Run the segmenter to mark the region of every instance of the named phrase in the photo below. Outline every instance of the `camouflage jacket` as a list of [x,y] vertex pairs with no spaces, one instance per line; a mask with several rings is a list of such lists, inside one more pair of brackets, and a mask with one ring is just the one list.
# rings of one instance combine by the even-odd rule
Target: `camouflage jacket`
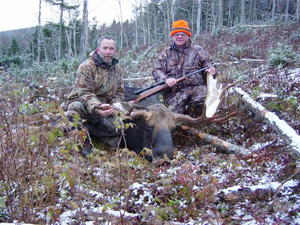
[[124,97],[124,83],[122,75],[122,69],[118,64],[119,60],[113,58],[113,62],[111,66],[108,66],[100,57],[94,50],[89,56],[89,58],[80,65],[77,71],[77,75],[75,83],[75,87],[72,91],[67,98],[67,104],[68,104],[74,101],[80,101],[86,106],[88,113],[94,113],[95,107],[105,103],[111,104],[111,103],[123,101]]
[[[174,78],[176,79],[200,69],[206,66],[211,63],[209,56],[203,48],[197,45],[192,45],[190,40],[186,45],[184,49],[178,49],[174,43],[167,48],[160,54],[155,63],[153,70],[152,75],[155,81],[158,82],[162,81],[168,78]],[[203,71],[191,76],[186,80],[175,86],[172,88],[182,88],[190,86],[206,85],[206,75],[205,71]]]

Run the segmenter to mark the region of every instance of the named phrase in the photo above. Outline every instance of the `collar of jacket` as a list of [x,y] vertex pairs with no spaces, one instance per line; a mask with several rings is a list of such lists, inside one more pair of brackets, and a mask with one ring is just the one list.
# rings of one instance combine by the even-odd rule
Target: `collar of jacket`
[[[191,46],[191,40],[188,40],[185,44],[183,48],[184,49],[192,47]],[[173,41],[172,48],[178,52],[179,50],[179,49],[175,43],[175,41],[174,43]]]
[[96,66],[98,66],[102,68],[104,68],[108,70],[115,66],[115,65],[119,63],[119,62],[120,61],[115,58],[113,58],[112,63],[113,64],[109,65],[105,62],[103,60],[97,52],[95,51],[93,54],[93,60]]

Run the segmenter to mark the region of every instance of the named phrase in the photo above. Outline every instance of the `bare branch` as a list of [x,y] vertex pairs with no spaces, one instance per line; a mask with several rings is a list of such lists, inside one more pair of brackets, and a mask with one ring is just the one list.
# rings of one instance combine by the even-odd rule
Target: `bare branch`
[[227,153],[232,154],[236,154],[249,155],[251,152],[245,148],[234,145],[217,137],[198,130],[190,127],[183,125],[181,127],[188,135],[192,135],[197,136],[204,141],[219,147]]

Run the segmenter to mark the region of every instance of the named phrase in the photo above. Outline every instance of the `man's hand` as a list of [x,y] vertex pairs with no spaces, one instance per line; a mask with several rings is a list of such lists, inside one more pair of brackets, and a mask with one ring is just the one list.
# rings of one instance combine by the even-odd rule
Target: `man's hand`
[[101,116],[106,117],[111,116],[115,114],[115,110],[112,108],[110,104],[101,104],[101,105],[97,107],[97,113]]
[[[167,78],[165,81],[165,82],[169,87],[173,87],[176,83],[176,79],[174,78]],[[214,75],[216,74],[216,70],[215,67],[211,67],[207,69],[206,68],[206,72],[210,73],[210,74]]]
[[215,67],[211,67],[207,69],[206,72],[211,73],[209,74],[215,75],[216,73]]
[[173,87],[176,83],[176,79],[172,78],[169,78],[165,80],[165,82],[169,87]]

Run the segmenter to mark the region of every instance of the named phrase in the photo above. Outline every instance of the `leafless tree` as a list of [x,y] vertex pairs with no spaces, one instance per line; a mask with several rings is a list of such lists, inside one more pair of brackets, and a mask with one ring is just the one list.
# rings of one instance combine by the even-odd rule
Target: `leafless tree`
[[275,17],[276,5],[276,0],[273,0],[272,3],[272,19],[276,18]]
[[202,8],[202,0],[198,0],[198,4],[197,19],[197,24],[196,33],[196,37],[199,37],[200,35],[201,24]]
[[241,10],[240,23],[243,24],[245,23],[245,0],[241,0]]
[[80,45],[80,61],[83,61],[85,58],[86,47],[87,43],[88,31],[88,0],[83,0],[83,9],[82,26],[81,32]]
[[42,13],[41,8],[42,1],[40,0],[39,1],[39,8],[38,23],[38,30],[37,43],[38,47],[37,45],[37,50],[38,54],[37,61],[40,62],[41,54],[41,45],[40,47],[41,43],[41,11]]
[[285,24],[287,24],[289,19],[289,6],[290,0],[287,0],[286,3],[285,18]]
[[297,0],[297,4],[296,15],[297,21],[300,26],[300,0]]
[[218,22],[218,26],[221,28],[223,25],[223,0],[219,0],[219,11]]

